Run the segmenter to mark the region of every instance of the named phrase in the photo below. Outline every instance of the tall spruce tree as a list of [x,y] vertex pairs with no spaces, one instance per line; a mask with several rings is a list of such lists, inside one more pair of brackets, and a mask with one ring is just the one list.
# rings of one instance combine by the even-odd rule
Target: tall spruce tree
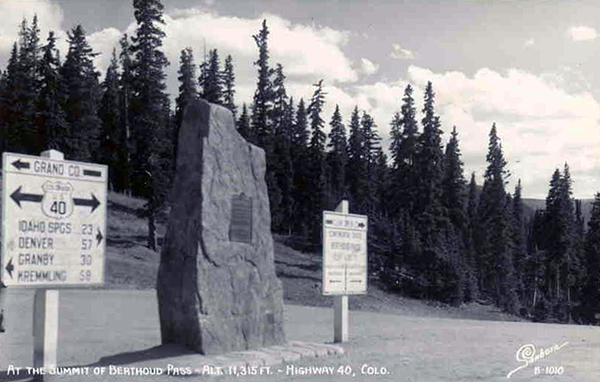
[[209,102],[222,105],[223,103],[223,76],[220,67],[220,61],[217,49],[210,50],[208,65],[202,68],[207,71],[201,75],[203,92],[202,93],[202,97]]
[[269,65],[268,35],[270,33],[267,26],[266,20],[263,20],[262,27],[258,34],[252,36],[259,50],[259,59],[253,63],[258,67],[258,80],[253,102],[252,123],[253,134],[259,145],[268,151],[268,139],[272,132],[273,124],[270,117],[274,99],[273,84],[271,78],[273,74],[273,70]]
[[166,78],[165,70],[169,63],[164,53],[160,48],[165,34],[160,28],[158,24],[164,24],[163,13],[163,6],[160,0],[133,0],[134,14],[137,24],[137,28],[132,40],[131,49],[134,55],[132,70],[133,74],[133,96],[131,104],[132,118],[132,133],[135,144],[135,150],[132,159],[135,171],[146,174],[151,178],[147,187],[140,186],[136,191],[148,196],[148,203],[146,208],[149,224],[148,246],[155,251],[157,247],[155,215],[164,205],[167,194],[170,188],[172,173],[172,147],[168,105],[169,103],[165,82]]
[[66,116],[70,126],[69,146],[65,155],[73,160],[88,161],[98,160],[102,129],[102,123],[98,116],[98,110],[100,102],[101,90],[98,79],[99,75],[94,66],[93,59],[97,54],[93,52],[87,40],[85,31],[81,25],[78,25],[68,32],[69,50],[61,70],[61,74],[66,84],[67,96],[65,108]]
[[581,315],[585,322],[592,323],[596,321],[595,316],[600,310],[600,193],[597,193],[593,202],[591,214],[585,238],[585,252],[587,275],[583,292],[585,299],[583,299]]
[[239,118],[237,122],[237,129],[244,139],[249,140],[250,135],[251,131],[250,122],[250,116],[249,116],[247,108],[246,103],[243,103],[242,113]]
[[133,79],[131,50],[128,35],[125,33],[120,40],[120,50],[119,59],[121,66],[121,73],[119,85],[119,122],[118,139],[119,143],[117,152],[118,164],[116,171],[116,190],[122,192],[131,193],[131,187],[130,176],[132,171],[131,160],[131,154],[133,147],[133,143],[131,137],[131,115],[130,110],[133,93]]
[[352,113],[349,126],[348,153],[348,161],[346,175],[351,205],[356,212],[362,212],[366,203],[367,195],[367,157],[364,151],[364,143],[365,139],[361,125],[361,121],[358,108],[356,105]]
[[326,135],[323,131],[324,125],[324,121],[321,116],[324,104],[324,98],[326,94],[323,90],[323,80],[320,81],[312,86],[316,87],[307,111],[311,121],[310,124],[312,132],[309,145],[311,178],[310,187],[312,196],[310,205],[311,205],[310,224],[312,236],[315,241],[320,237],[321,227],[320,213],[327,208],[328,196],[328,185],[326,161],[325,155]]
[[238,119],[237,118],[237,107],[235,103],[235,76],[232,56],[228,55],[225,61],[224,70],[222,74],[223,92],[223,105],[226,107],[232,112],[234,120]]
[[196,67],[194,61],[193,52],[191,47],[187,47],[180,52],[180,66],[178,71],[179,91],[178,97],[176,98],[175,121],[175,130],[173,138],[174,155],[173,153],[174,170],[176,168],[178,137],[183,120],[185,110],[190,101],[194,100],[198,96],[197,92],[196,77],[195,71]]
[[509,174],[495,123],[494,122],[489,135],[488,152],[486,158],[488,165],[485,173],[484,182],[479,205],[480,230],[481,240],[479,251],[482,265],[481,273],[483,290],[492,296],[497,305],[508,312],[516,312],[518,305],[517,287],[515,278],[511,247],[511,240],[509,228],[510,206],[505,190],[505,185]]
[[331,184],[332,202],[337,203],[347,197],[346,176],[346,167],[348,160],[348,147],[346,129],[343,123],[338,104],[336,108],[330,122],[331,131],[330,129],[327,159],[328,167],[330,171],[329,179]]
[[310,160],[308,149],[308,119],[304,101],[301,97],[296,113],[296,119],[291,144],[291,152],[293,165],[294,179],[294,191],[293,196],[295,203],[294,215],[295,231],[302,236],[307,236],[310,222],[310,205],[311,195],[310,184],[311,174],[307,164]]
[[47,40],[47,44],[42,47],[42,57],[39,68],[39,95],[36,108],[37,112],[36,117],[36,130],[40,137],[40,150],[53,149],[64,152],[67,146],[66,140],[69,135],[69,127],[67,122],[65,113],[62,107],[64,102],[65,92],[63,80],[59,73],[60,66],[58,49],[56,47],[56,39],[54,32],[50,31]]
[[116,55],[116,50],[113,50],[111,62],[107,70],[105,78],[102,84],[103,94],[100,104],[99,112],[99,116],[102,122],[102,132],[101,148],[99,158],[101,161],[109,166],[109,176],[111,189],[117,189],[117,168],[119,164],[117,152],[119,144],[119,85],[118,62]]

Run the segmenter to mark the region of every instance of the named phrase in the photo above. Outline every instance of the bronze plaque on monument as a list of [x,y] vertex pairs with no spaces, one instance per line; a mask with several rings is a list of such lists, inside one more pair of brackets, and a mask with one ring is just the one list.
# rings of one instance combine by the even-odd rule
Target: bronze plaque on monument
[[252,242],[252,198],[247,196],[243,193],[238,195],[233,195],[231,202],[231,216],[229,232],[229,239],[233,242],[239,242],[251,244]]

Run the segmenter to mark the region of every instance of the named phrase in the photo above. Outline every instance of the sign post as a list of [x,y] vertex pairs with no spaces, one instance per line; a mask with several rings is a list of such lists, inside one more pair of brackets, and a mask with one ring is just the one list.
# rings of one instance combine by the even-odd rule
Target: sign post
[[[0,278],[7,287],[36,288],[34,304],[34,368],[52,368],[56,366],[56,354],[58,334],[58,314],[59,292],[55,288],[104,285],[105,267],[104,261],[106,228],[107,166],[64,160],[64,155],[56,150],[42,152],[41,157],[3,152],[2,223],[2,255],[0,259]],[[44,378],[42,373],[36,375],[38,380]]]
[[367,216],[349,214],[348,202],[344,200],[338,206],[335,212],[323,211],[323,295],[334,295],[334,342],[339,343],[348,341],[348,295],[355,294],[366,294],[367,288]]

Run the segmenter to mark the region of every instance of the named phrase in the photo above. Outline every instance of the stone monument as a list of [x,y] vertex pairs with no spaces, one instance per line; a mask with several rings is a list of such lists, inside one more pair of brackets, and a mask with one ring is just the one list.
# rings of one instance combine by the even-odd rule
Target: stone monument
[[157,290],[162,342],[182,344],[205,355],[277,345],[285,342],[283,318],[283,293],[282,284],[275,274],[273,241],[270,229],[271,221],[267,188],[265,180],[266,162],[264,151],[244,140],[236,130],[231,112],[225,108],[200,100],[193,100],[186,109],[178,140],[177,169],[172,194],[172,206],[158,272]]

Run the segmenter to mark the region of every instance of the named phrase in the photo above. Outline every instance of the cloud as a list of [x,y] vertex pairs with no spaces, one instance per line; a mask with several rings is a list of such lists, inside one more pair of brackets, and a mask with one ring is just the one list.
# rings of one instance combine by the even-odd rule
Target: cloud
[[589,92],[569,93],[545,76],[539,76],[514,68],[501,73],[485,68],[479,69],[471,79],[459,72],[435,73],[427,69],[411,66],[407,72],[409,81],[422,88],[428,81],[432,81],[436,94],[437,109],[446,130],[456,123],[461,137],[465,157],[481,159],[465,164],[470,171],[477,170],[480,176],[485,166],[485,152],[487,145],[487,135],[492,124],[496,122],[511,172],[513,184],[519,178],[523,179],[524,192],[531,197],[545,197],[549,179],[554,169],[568,162],[574,175],[574,194],[581,197],[592,197],[594,190],[580,185],[595,184],[596,190],[600,188],[597,174],[593,177],[589,172],[600,156],[600,106]]
[[528,47],[528,46],[532,46],[535,45],[535,39],[533,38],[531,38],[526,41],[525,41],[524,45]]
[[46,39],[50,30],[56,31],[55,35],[59,38],[57,44],[60,50],[65,54],[67,45],[65,32],[61,31],[60,26],[64,18],[64,14],[58,4],[52,3],[48,0],[30,0],[26,1],[0,1],[0,11],[3,21],[0,25],[0,67],[5,67],[9,58],[13,43],[17,41],[21,23],[24,17],[30,25],[34,17],[37,13],[40,30],[40,39],[42,44],[46,44]]
[[569,34],[572,40],[577,41],[584,41],[593,40],[597,38],[597,33],[595,29],[590,27],[584,26],[576,26],[569,29]]
[[365,58],[361,58],[361,68],[362,72],[368,76],[369,75],[376,73],[379,69],[379,64],[375,64],[369,60]]
[[391,57],[395,59],[406,60],[413,60],[415,57],[414,53],[409,50],[403,48],[398,44],[393,44],[392,46],[393,50],[390,54],[390,58]]

